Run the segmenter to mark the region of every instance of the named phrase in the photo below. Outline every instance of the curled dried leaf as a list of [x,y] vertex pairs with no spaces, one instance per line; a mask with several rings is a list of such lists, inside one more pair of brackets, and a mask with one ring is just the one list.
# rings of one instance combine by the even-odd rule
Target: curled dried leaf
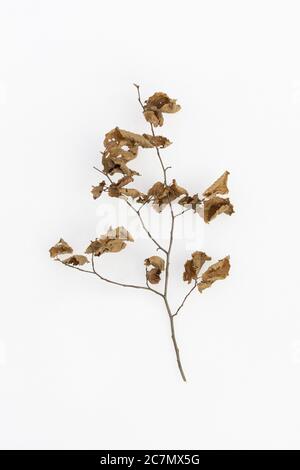
[[104,180],[97,185],[98,186],[93,186],[91,192],[93,196],[93,199],[96,199],[100,197],[104,189],[106,184]]
[[128,147],[140,146],[144,148],[150,148],[154,146],[151,143],[147,138],[142,135],[121,129],[117,127],[105,135],[104,144],[105,148],[111,148],[127,146]]
[[147,134],[143,134],[144,137],[155,147],[161,148],[165,148],[170,145],[171,145],[172,142],[165,137],[161,136],[155,136]]
[[139,146],[153,147],[143,136],[122,130],[116,127],[105,135],[104,143],[105,149],[102,158],[102,162],[105,173],[112,175],[116,173],[120,173],[126,175],[131,176],[137,173],[127,167],[128,162],[136,158]]
[[184,194],[187,195],[188,193],[186,189],[182,187],[181,187],[177,184],[175,178],[174,180],[173,178],[172,183],[169,188],[170,188],[170,195],[172,196],[172,200],[173,200]]
[[199,197],[198,194],[196,194],[192,196],[186,195],[181,199],[177,203],[185,207],[189,207],[189,206],[195,211],[197,210],[202,203],[202,201]]
[[130,176],[125,176],[123,177],[117,181],[116,186],[117,184],[118,188],[121,188],[125,186],[131,182],[133,182],[133,178]]
[[163,113],[176,113],[181,109],[180,105],[176,104],[176,99],[170,99],[166,93],[161,92],[157,92],[145,101],[144,112],[144,116],[146,120],[151,123],[155,127],[163,125],[164,120]]
[[216,263],[212,265],[203,273],[201,281],[197,286],[200,293],[201,292],[209,287],[216,281],[225,279],[229,274],[230,266],[229,255]]
[[160,279],[161,270],[157,268],[153,268],[148,271],[147,271],[146,275],[148,282],[150,282],[152,284],[157,284],[160,282],[161,278]]
[[114,197],[119,198],[121,195],[120,188],[114,183],[112,183],[108,188],[108,194],[110,197]]
[[146,148],[153,148],[154,146],[163,148],[171,143],[167,138],[160,136],[154,136],[146,134],[142,135],[121,129],[116,127],[105,135],[104,144],[105,149],[103,153],[102,162],[105,173],[112,175],[116,173],[121,173],[128,176],[138,175],[138,173],[128,168],[127,163],[136,158],[137,156],[139,147]]
[[228,176],[230,173],[227,171],[225,171],[210,187],[206,189],[206,191],[202,194],[206,197],[208,197],[219,194],[227,194],[229,191],[227,186],[227,182]]
[[184,266],[185,270],[183,274],[183,280],[188,282],[189,284],[192,280],[192,279],[196,280],[200,271],[202,267],[205,262],[211,260],[211,257],[207,256],[205,252],[199,251],[197,251],[192,254],[192,259],[186,261],[186,262]]
[[124,196],[130,197],[134,199],[140,198],[142,195],[142,193],[136,189],[132,188],[123,188],[125,189],[120,189],[120,194]]
[[66,242],[61,238],[56,245],[52,246],[49,251],[50,253],[50,257],[52,257],[53,258],[58,256],[59,255],[64,254],[73,253],[73,249],[69,246],[67,242]]
[[234,214],[234,209],[232,204],[230,202],[229,198],[223,198],[216,196],[211,197],[211,198],[204,201],[204,220],[207,224],[208,223],[219,215],[219,214],[224,213],[228,215],[232,215],[233,212]]
[[126,247],[126,243],[124,241],[117,239],[113,240],[105,240],[105,252],[115,253],[119,252]]
[[140,197],[136,200],[136,202],[142,204],[146,204],[151,201],[151,196],[144,194],[141,193]]
[[148,191],[148,196],[152,196],[156,198],[159,197],[163,194],[165,187],[165,185],[161,182],[157,181]]
[[82,255],[74,255],[64,260],[63,263],[65,264],[77,266],[79,265],[80,266],[90,262],[89,261],[86,256]]
[[144,264],[147,266],[152,266],[159,269],[160,271],[164,271],[165,267],[165,262],[161,257],[157,256],[152,256],[146,259],[145,258]]
[[92,241],[85,251],[86,254],[92,254],[95,256],[99,256],[106,252],[108,252],[115,253],[120,251],[126,247],[126,243],[125,242],[121,240],[101,239],[97,239],[94,241]]
[[184,194],[188,194],[186,190],[178,185],[177,184],[175,179],[170,186],[166,185],[161,182],[156,182],[148,191],[148,196],[151,196],[155,205],[156,203],[160,212],[165,206]]
[[91,242],[84,253],[88,254],[92,254],[95,256],[99,256],[106,252],[116,253],[120,251],[126,247],[126,242],[130,241],[134,241],[130,234],[125,228],[121,226],[114,229],[110,228],[109,229],[106,234],[102,235],[97,239]]
[[123,194],[125,194],[122,188],[128,184],[133,181],[133,180],[132,176],[124,176],[115,183],[113,183],[109,186],[108,191],[108,195],[111,197],[119,197]]

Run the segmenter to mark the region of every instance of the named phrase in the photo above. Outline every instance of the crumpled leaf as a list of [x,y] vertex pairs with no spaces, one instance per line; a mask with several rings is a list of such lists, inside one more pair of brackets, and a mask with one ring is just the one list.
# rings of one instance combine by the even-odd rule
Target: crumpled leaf
[[223,198],[216,196],[214,196],[204,201],[204,220],[207,224],[208,223],[219,215],[219,214],[224,213],[228,215],[232,215],[233,212],[234,214],[234,209],[232,204],[230,202],[229,198]]
[[225,171],[210,187],[206,189],[206,191],[202,194],[206,197],[208,197],[219,194],[227,194],[229,191],[227,186],[227,182],[228,176],[230,173],[227,171]]
[[163,194],[165,187],[164,183],[158,181],[149,189],[147,194],[156,198],[158,198]]
[[144,110],[144,116],[146,120],[151,123],[155,127],[163,125],[164,120],[163,113],[176,113],[181,109],[180,105],[176,104],[176,99],[170,99],[166,93],[161,92],[157,92],[145,101]]
[[106,184],[104,180],[97,185],[98,186],[93,186],[91,192],[93,196],[93,199],[96,199],[100,197],[104,189]]
[[121,147],[126,146],[131,147],[136,146],[140,146],[144,148],[152,148],[153,146],[149,140],[145,136],[135,133],[121,129],[117,127],[105,135],[104,146],[107,148]]
[[117,181],[116,186],[117,184],[118,188],[121,188],[125,186],[131,182],[133,182],[133,178],[130,176],[125,176],[123,177]]
[[108,195],[111,197],[120,197],[121,195],[121,189],[126,185],[133,181],[133,180],[132,176],[129,176],[127,175],[123,177],[116,182],[112,183],[111,184],[108,189]]
[[151,196],[150,196],[147,194],[142,194],[141,192],[141,195],[139,197],[136,201],[136,202],[141,204],[145,204],[151,201]]
[[161,278],[160,279],[161,270],[157,268],[153,268],[146,272],[146,274],[147,280],[152,284],[157,284],[160,282]]
[[102,161],[104,172],[111,175],[118,173],[131,176],[133,175],[137,175],[138,173],[128,168],[127,163],[137,157],[139,146],[146,148],[152,148],[153,146],[144,136],[120,129],[117,126],[105,135],[104,143],[105,151],[103,152]]
[[124,196],[130,197],[134,199],[138,198],[142,196],[142,193],[136,189],[132,188],[125,188],[120,190],[120,194]]
[[144,137],[155,147],[161,148],[165,148],[170,145],[171,145],[172,142],[165,137],[161,136],[154,136],[147,134],[143,134]]
[[175,178],[174,180],[173,178],[172,183],[169,188],[170,188],[170,193],[172,196],[172,200],[173,200],[184,194],[187,195],[188,193],[186,189],[177,185]]
[[146,259],[145,258],[144,264],[147,266],[152,266],[159,269],[160,271],[164,271],[165,267],[165,262],[161,257],[157,256],[152,256]]
[[67,242],[66,242],[61,238],[56,245],[52,246],[49,251],[52,258],[57,257],[57,256],[62,254],[73,253],[73,249],[69,246]]
[[192,259],[186,261],[186,262],[184,266],[185,270],[183,274],[183,280],[188,282],[189,284],[192,280],[192,279],[196,280],[201,269],[205,262],[211,260],[211,257],[207,256],[205,252],[199,251],[197,251],[192,254]]
[[215,281],[225,279],[229,274],[230,266],[229,255],[216,263],[210,266],[202,275],[201,282],[197,285],[199,292],[203,292],[203,291],[211,286]]
[[64,260],[63,263],[65,264],[77,266],[80,265],[80,266],[85,264],[88,263],[89,263],[89,261],[86,256],[82,255],[74,255]]
[[92,254],[95,256],[99,256],[106,252],[115,253],[120,251],[126,247],[126,242],[130,241],[134,241],[130,234],[123,226],[113,229],[110,227],[106,234],[102,235],[97,239],[91,242],[84,253],[88,254]]
[[158,204],[159,211],[163,209],[166,205],[170,203],[182,195],[187,193],[186,189],[181,187],[177,185],[176,180],[173,180],[171,185],[169,186],[159,181],[154,184],[148,191],[148,196],[152,196],[154,204]]
[[191,206],[191,207],[195,212],[202,203],[202,201],[199,197],[198,194],[196,194],[192,196],[186,195],[183,198],[178,201],[178,205],[179,204],[185,207]]
[[108,194],[110,197],[114,197],[118,198],[122,196],[130,197],[134,199],[140,198],[144,197],[142,193],[136,189],[132,188],[125,188],[123,187],[133,181],[133,178],[130,176],[123,176],[118,182],[114,183],[111,184],[108,189]]
[[160,147],[163,148],[171,143],[167,138],[160,136],[154,136],[146,134],[142,135],[121,129],[116,127],[105,135],[104,144],[105,149],[102,155],[102,163],[106,174],[112,175],[116,173],[119,173],[130,176],[137,175],[139,174],[127,167],[128,162],[129,162],[137,157],[139,147],[146,148]]

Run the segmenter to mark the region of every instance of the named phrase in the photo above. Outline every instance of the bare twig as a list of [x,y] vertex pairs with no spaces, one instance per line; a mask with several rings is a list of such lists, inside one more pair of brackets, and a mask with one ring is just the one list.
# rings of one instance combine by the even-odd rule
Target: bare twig
[[193,208],[191,207],[189,208],[188,208],[178,213],[174,216],[175,218],[182,215],[187,212],[191,210]]
[[172,315],[171,310],[169,306],[168,301],[166,297],[164,297],[164,299],[169,318],[171,330],[171,336],[176,355],[177,363],[181,376],[184,382],[186,382],[186,378],[182,365],[178,346],[176,338],[175,330],[174,319]]
[[96,167],[95,166],[92,168],[99,172],[107,178],[110,182],[111,183],[113,183],[113,181],[108,174],[105,173]]
[[138,95],[138,100],[144,112],[144,106],[141,99],[140,90],[140,86],[134,83],[135,88],[136,87]]
[[197,279],[194,284],[190,290],[189,291],[184,298],[182,302],[176,311],[173,315],[174,318],[177,314],[178,316],[179,311],[181,310],[190,294],[193,292],[197,285]]
[[131,288],[139,289],[150,290],[147,286],[141,286],[130,284],[121,283],[116,281],[111,280],[101,275],[95,270],[94,263],[94,258],[92,254],[92,266],[93,270],[87,270],[74,265],[66,264],[64,261],[57,258],[57,260],[66,266],[80,271],[83,272],[93,274],[100,278],[102,280],[111,284],[112,284],[124,287]]
[[142,226],[144,230],[147,234],[148,236],[154,243],[157,247],[157,248],[161,250],[165,253],[167,253],[167,250],[163,247],[160,244],[152,235],[145,225],[145,224],[141,215],[139,211],[126,199],[125,200],[125,201],[130,208],[134,211],[140,220]]

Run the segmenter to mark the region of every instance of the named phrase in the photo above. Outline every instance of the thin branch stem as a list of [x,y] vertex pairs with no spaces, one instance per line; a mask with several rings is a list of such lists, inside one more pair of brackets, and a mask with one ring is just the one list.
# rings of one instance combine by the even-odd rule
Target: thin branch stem
[[178,213],[174,216],[175,218],[182,215],[187,212],[191,210],[193,208],[191,207],[189,208],[184,210]]
[[182,302],[176,311],[173,315],[174,318],[177,315],[184,305],[187,299],[194,290],[196,288],[197,284],[197,280],[196,280],[194,285],[192,287],[188,292],[184,298]]
[[[164,300],[170,323],[171,332],[171,336],[176,355],[177,363],[182,378],[186,383],[186,378],[183,369],[182,365],[178,346],[175,333],[174,317],[170,308],[168,300],[169,269],[170,265],[170,258],[173,242],[174,229],[175,217],[173,210],[172,203],[169,198],[169,205],[171,217],[171,222],[169,238],[169,245],[167,250],[163,250],[166,255],[166,265],[165,276],[164,293],[162,296]],[[155,147],[156,151],[163,173],[164,184],[167,185],[167,170],[171,167],[165,167],[161,156],[159,147]],[[144,111],[144,106],[142,103],[140,92],[140,87],[137,85],[134,86],[137,88],[138,96],[138,100]],[[150,123],[151,130],[153,137],[156,137],[153,124]]]
[[176,356],[177,364],[182,378],[184,382],[186,382],[186,378],[182,365],[178,346],[176,338],[174,320],[167,300],[165,296],[164,299],[169,318],[171,331],[171,336]]
[[125,200],[125,201],[130,208],[134,211],[140,220],[142,226],[144,230],[147,234],[149,238],[153,241],[156,246],[165,253],[167,254],[167,250],[155,239],[147,228],[139,211],[126,199]]
[[136,84],[133,85],[136,87],[138,95],[138,100],[144,112],[144,108],[145,109],[141,99],[140,90],[140,86]]
[[94,274],[102,280],[106,282],[124,287],[147,290],[149,288],[146,286],[141,286],[129,284],[122,283],[115,281],[109,279],[101,275],[96,271],[95,266],[94,259],[94,255],[92,255],[92,267]]
[[140,289],[150,291],[157,294],[158,295],[162,296],[162,294],[148,286],[141,286],[130,284],[121,283],[107,278],[101,275],[96,271],[94,263],[94,258],[92,254],[92,266],[93,270],[88,270],[81,268],[77,266],[66,264],[64,261],[57,258],[56,260],[68,267],[83,272],[95,275],[101,279],[102,280],[111,284],[117,285],[122,287]]
[[[165,168],[161,157],[159,148],[158,147],[154,147],[156,148],[156,152],[158,157],[163,171],[164,183],[166,186],[167,184],[167,177],[166,172],[167,172],[166,168]],[[154,131],[154,127],[152,123],[150,123],[151,131],[154,138],[156,136]]]
[[98,168],[94,166],[93,165],[93,169],[94,169],[99,172],[103,175],[108,179],[110,183],[113,183],[113,181],[108,174],[105,173]]

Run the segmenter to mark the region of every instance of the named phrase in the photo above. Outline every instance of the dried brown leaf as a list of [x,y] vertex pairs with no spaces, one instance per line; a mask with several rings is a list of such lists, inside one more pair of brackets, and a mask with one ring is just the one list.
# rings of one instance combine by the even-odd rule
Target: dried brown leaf
[[228,214],[226,215],[230,215],[235,212],[234,211],[233,207],[228,198],[223,198],[216,196],[214,196],[204,201],[204,220],[207,224],[208,223],[220,214],[223,213]]
[[169,188],[170,188],[170,195],[172,196],[172,200],[173,200],[184,194],[187,195],[188,193],[186,189],[178,185],[175,179],[174,180],[173,178],[172,183]]
[[211,258],[201,251],[197,251],[192,254],[192,259],[186,261],[185,265],[184,266],[185,270],[183,274],[183,280],[188,282],[189,284],[192,280],[192,279],[196,280],[200,271],[202,267],[205,262],[211,260]]
[[225,171],[210,187],[206,189],[206,191],[202,194],[206,197],[208,197],[219,194],[227,194],[229,191],[227,186],[227,182],[228,176],[230,173],[227,171]]
[[111,148],[127,146],[128,147],[140,146],[144,148],[150,148],[154,146],[142,135],[121,129],[116,127],[105,135],[104,144],[105,148]]
[[147,134],[143,134],[144,137],[155,147],[161,148],[165,148],[170,145],[171,145],[172,142],[165,137],[161,136],[155,136]]
[[178,185],[174,179],[169,187],[161,182],[156,182],[148,191],[148,196],[151,196],[155,205],[156,203],[160,212],[165,206],[184,194],[187,194],[187,191],[183,188]]
[[150,202],[151,198],[151,196],[144,194],[141,193],[140,197],[136,200],[136,202],[141,204],[145,204],[149,202]]
[[148,281],[152,284],[157,284],[160,282],[161,278],[160,279],[161,270],[157,268],[153,268],[148,271],[147,270],[146,276]]
[[145,258],[144,264],[147,266],[152,266],[159,269],[160,271],[164,271],[165,267],[165,262],[161,257],[157,256],[152,256],[146,259]]
[[142,196],[142,193],[136,189],[132,188],[123,188],[125,189],[120,189],[120,194],[124,196],[130,197],[134,199],[138,198]]
[[185,207],[191,206],[191,207],[195,212],[202,203],[201,198],[200,200],[198,194],[196,194],[192,196],[187,195],[178,201],[178,205],[179,204]]
[[69,246],[67,242],[66,242],[61,238],[56,245],[52,246],[49,251],[52,258],[57,257],[57,256],[62,254],[73,253],[73,249]]
[[156,109],[150,110],[152,109],[147,109],[149,110],[145,110],[143,114],[147,122],[151,123],[155,127],[162,126],[164,122],[164,120],[162,112],[160,110]]
[[121,196],[121,191],[119,187],[114,183],[112,183],[108,188],[108,195],[111,197],[115,197],[117,198]]
[[65,264],[77,266],[80,265],[80,266],[85,264],[88,263],[89,263],[89,261],[86,256],[82,255],[74,255],[68,258],[63,261]]
[[125,175],[132,176],[139,173],[133,171],[127,167],[127,163],[137,157],[139,146],[150,148],[154,146],[142,136],[131,132],[120,129],[117,126],[105,135],[104,144],[105,150],[102,157],[102,162],[105,173],[112,175],[116,173],[120,173]]
[[163,193],[165,189],[165,185],[161,182],[157,181],[148,191],[148,196],[152,196],[156,198],[159,198]]
[[225,279],[229,274],[230,266],[229,255],[216,263],[212,265],[203,273],[201,281],[197,286],[200,293],[201,292],[209,287],[216,281]]
[[97,239],[91,242],[84,253],[96,255],[94,256],[99,256],[106,252],[116,253],[120,251],[126,247],[126,242],[133,241],[133,239],[129,232],[122,226],[114,229],[110,227],[106,234],[102,235]]
[[100,197],[104,189],[106,184],[104,180],[97,185],[98,186],[93,186],[91,192],[93,196],[93,199],[96,199]]
[[155,127],[163,125],[164,120],[163,113],[176,113],[182,108],[177,104],[175,99],[170,99],[166,93],[161,92],[157,92],[145,101],[144,112],[144,116],[146,120],[151,123]]
[[130,176],[124,176],[115,183],[118,188],[121,188],[134,181],[132,177]]

